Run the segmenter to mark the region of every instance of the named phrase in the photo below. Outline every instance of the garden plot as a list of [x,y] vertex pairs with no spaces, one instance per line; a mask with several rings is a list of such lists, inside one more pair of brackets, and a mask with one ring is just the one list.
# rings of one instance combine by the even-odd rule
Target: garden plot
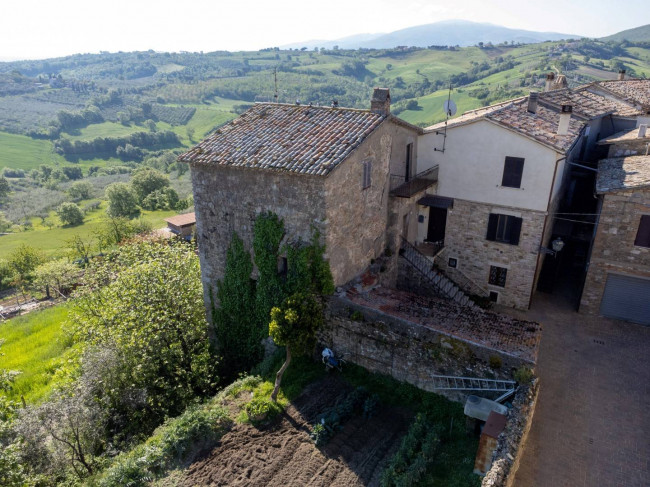
[[374,416],[368,420],[357,415],[345,423],[324,447],[318,448],[310,438],[311,427],[325,411],[351,392],[351,388],[336,377],[330,377],[309,386],[300,397],[287,408],[280,419],[269,426],[259,428],[249,424],[238,424],[222,438],[218,446],[186,470],[182,479],[178,479],[178,485],[188,486],[355,486],[378,485],[382,470],[398,448],[401,438],[406,431],[411,418],[410,414],[398,408],[379,406]]

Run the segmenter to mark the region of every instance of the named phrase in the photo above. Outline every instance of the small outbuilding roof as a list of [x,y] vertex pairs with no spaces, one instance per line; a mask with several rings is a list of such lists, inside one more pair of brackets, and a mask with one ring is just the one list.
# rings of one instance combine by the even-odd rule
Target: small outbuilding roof
[[166,222],[174,226],[181,227],[191,225],[196,223],[196,217],[194,212],[190,213],[182,214],[171,217],[165,219],[165,223]]
[[255,105],[236,119],[222,127],[199,144],[180,156],[179,160],[192,164],[229,166],[267,169],[313,175],[325,176],[350,155],[387,117],[367,110],[267,103]]
[[604,159],[599,161],[596,188],[597,193],[605,193],[631,189],[650,188],[650,156],[627,156],[627,157]]
[[650,79],[629,79],[625,80],[600,81],[595,84],[602,87],[611,93],[640,105],[646,110],[650,110]]

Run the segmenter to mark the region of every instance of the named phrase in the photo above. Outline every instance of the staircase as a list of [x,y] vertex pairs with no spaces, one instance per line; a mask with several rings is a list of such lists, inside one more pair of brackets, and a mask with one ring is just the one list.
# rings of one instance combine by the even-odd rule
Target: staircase
[[513,394],[516,388],[516,382],[507,380],[474,378],[466,377],[431,375],[434,390],[469,391],[494,392],[502,392],[502,395],[495,402],[499,402]]
[[432,263],[427,257],[422,254],[411,244],[406,239],[402,239],[402,246],[400,255],[412,264],[428,281],[434,288],[441,297],[448,299],[462,306],[474,309],[480,309],[465,293],[463,290],[447,277],[433,268]]

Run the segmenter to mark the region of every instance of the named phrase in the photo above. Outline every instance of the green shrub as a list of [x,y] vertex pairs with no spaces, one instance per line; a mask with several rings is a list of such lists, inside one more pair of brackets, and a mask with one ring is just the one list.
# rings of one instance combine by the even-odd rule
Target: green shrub
[[527,384],[531,382],[534,376],[534,374],[531,368],[524,366],[522,366],[515,371],[514,375],[514,379],[520,384]]
[[259,396],[254,398],[248,403],[245,405],[244,410],[248,417],[248,419],[254,422],[266,420],[270,419],[277,415],[281,410],[281,406],[266,397]]
[[365,321],[365,319],[363,313],[360,311],[356,310],[351,313],[350,317],[353,321],[357,321],[361,322]]
[[489,366],[494,369],[498,369],[502,367],[502,360],[500,356],[496,355],[491,355],[489,358]]

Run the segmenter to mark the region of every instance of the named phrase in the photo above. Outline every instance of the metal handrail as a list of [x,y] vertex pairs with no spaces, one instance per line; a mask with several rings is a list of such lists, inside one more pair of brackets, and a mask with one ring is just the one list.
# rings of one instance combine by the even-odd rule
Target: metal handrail
[[[486,297],[489,296],[489,291],[486,289],[480,286],[467,276],[460,270],[454,267],[453,270],[454,277],[449,277],[462,289],[472,294],[475,294]],[[455,275],[457,272],[461,279],[456,279]],[[475,290],[479,290],[478,294]]]
[[[438,180],[438,173],[439,167],[440,166],[436,165],[415,175],[410,177],[408,181],[406,181],[406,174],[390,174],[390,192],[397,188],[403,185],[411,184],[417,184],[422,181],[422,180],[426,180],[434,182]],[[418,183],[415,183],[416,180]]]

